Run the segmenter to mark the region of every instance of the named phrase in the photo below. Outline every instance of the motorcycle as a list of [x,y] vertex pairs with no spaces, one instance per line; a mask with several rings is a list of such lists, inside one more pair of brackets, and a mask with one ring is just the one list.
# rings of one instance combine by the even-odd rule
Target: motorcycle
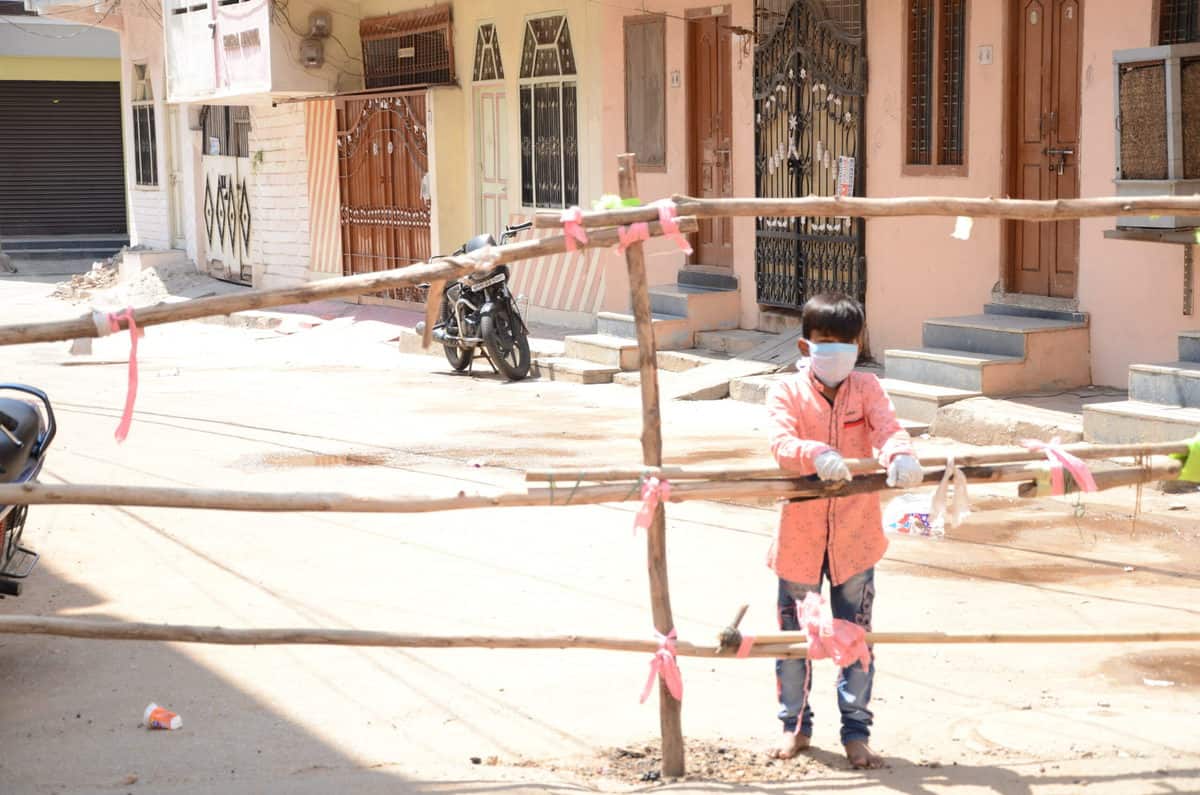
[[[512,381],[524,379],[529,373],[531,365],[528,331],[508,284],[510,272],[506,265],[500,265],[486,272],[467,275],[446,288],[443,293],[438,319],[432,330],[433,340],[443,345],[446,358],[453,369],[461,373],[471,367],[480,347],[496,371]],[[482,234],[471,239],[456,251],[454,255],[461,255],[497,244],[492,234]],[[501,245],[517,234],[532,227],[532,222],[506,226],[501,236]],[[424,335],[425,322],[417,323],[416,333]]]
[[[0,390],[24,393],[39,400],[43,410],[25,399],[0,398],[0,483],[25,483],[35,480],[42,469],[45,453],[56,433],[56,423],[50,400],[44,392],[33,387],[17,384],[0,384]],[[20,595],[23,583],[37,564],[39,555],[21,544],[28,509],[27,505],[0,505],[0,597]]]

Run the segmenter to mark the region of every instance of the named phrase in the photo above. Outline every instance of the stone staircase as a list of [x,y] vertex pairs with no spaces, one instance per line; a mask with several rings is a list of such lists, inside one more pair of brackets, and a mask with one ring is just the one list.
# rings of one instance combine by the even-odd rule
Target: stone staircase
[[1178,361],[1162,364],[1135,364],[1129,368],[1129,400],[1087,405],[1083,411],[1084,440],[1101,443],[1167,442],[1190,438],[1200,432],[1200,330],[1178,334]]
[[119,234],[106,235],[11,236],[3,238],[3,249],[14,261],[27,260],[98,260],[110,257],[129,244],[128,236]]
[[[716,331],[737,330],[740,310],[736,279],[717,272],[683,270],[676,284],[650,287],[653,330],[661,368],[671,372],[689,369],[714,357],[705,351],[696,351],[691,358],[673,358],[663,355],[669,352],[690,351],[703,346],[707,336]],[[597,333],[566,336],[562,356],[535,358],[534,363],[543,378],[585,384],[612,383],[618,375],[638,370],[638,351],[635,322],[632,314],[603,312],[597,317]],[[729,344],[714,338],[713,344]],[[726,348],[717,353],[731,353]],[[627,377],[621,383],[631,383]]]
[[1069,389],[1090,384],[1090,341],[1087,315],[1047,310],[1029,309],[1002,304],[988,304],[983,314],[928,320],[923,325],[922,348],[886,350],[884,386],[896,406],[898,415],[907,420],[930,424],[941,407],[958,401],[978,396],[999,396]]

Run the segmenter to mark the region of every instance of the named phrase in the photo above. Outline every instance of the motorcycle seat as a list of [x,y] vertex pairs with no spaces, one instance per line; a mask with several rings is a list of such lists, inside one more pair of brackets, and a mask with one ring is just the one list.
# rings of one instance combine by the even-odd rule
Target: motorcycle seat
[[0,424],[5,429],[0,432],[0,482],[14,482],[19,480],[26,469],[42,429],[42,421],[41,414],[35,406],[22,400],[7,398],[0,398]]

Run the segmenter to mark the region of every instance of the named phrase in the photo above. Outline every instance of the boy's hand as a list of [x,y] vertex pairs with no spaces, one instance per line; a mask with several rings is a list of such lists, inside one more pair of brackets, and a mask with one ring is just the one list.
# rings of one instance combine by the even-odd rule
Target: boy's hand
[[851,481],[853,477],[842,455],[835,450],[830,449],[818,455],[813,461],[818,477],[823,481]]
[[894,457],[888,468],[886,482],[888,487],[899,488],[914,488],[923,482],[924,474],[920,463],[915,457],[905,454]]

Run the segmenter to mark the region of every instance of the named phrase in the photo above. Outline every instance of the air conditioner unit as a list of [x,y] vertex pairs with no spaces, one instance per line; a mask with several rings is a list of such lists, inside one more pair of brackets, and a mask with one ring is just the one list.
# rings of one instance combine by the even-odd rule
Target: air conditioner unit
[[[1200,193],[1200,42],[1115,51],[1113,55],[1116,110],[1116,192],[1118,196],[1189,195]],[[1176,229],[1200,226],[1200,217],[1188,216],[1118,217],[1118,227]]]

